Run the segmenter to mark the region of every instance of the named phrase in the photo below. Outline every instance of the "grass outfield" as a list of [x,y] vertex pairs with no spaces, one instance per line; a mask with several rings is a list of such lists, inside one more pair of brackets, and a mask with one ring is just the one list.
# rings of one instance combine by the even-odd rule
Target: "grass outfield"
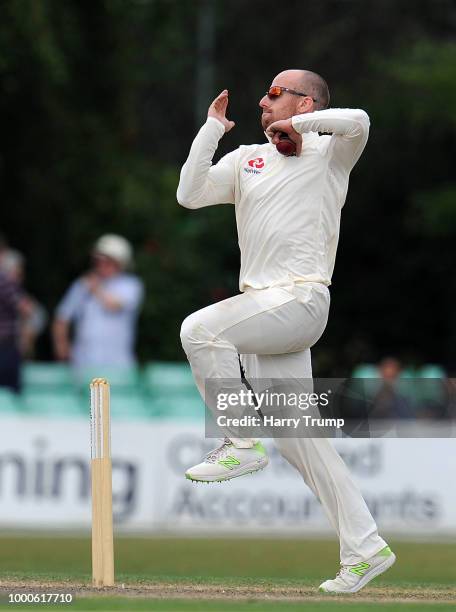
[[370,612],[396,610],[456,610],[456,543],[390,543],[398,558],[394,567],[357,595],[332,598],[318,593],[317,587],[322,580],[334,576],[338,568],[338,546],[332,541],[220,539],[148,539],[118,538],[116,542],[116,573],[118,588],[97,593],[90,587],[90,542],[89,538],[0,537],[0,592],[3,598],[0,609],[48,609],[44,604],[7,604],[4,597],[11,592],[72,592],[76,602],[65,606],[52,605],[53,610],[104,610],[223,611],[265,610],[290,612],[303,609],[307,611],[352,610],[356,612]]
[[[90,611],[100,610],[109,611],[113,610],[167,612],[296,612],[361,612],[418,612],[455,611],[454,604],[430,604],[400,603],[378,604],[374,603],[334,602],[280,602],[250,601],[246,603],[217,601],[213,602],[200,600],[196,601],[169,600],[163,601],[141,600],[121,599],[107,598],[103,600],[99,598],[80,600],[64,608],[52,606],[53,610],[65,611],[78,610]],[[29,606],[9,606],[9,608],[0,608],[4,610],[11,609],[19,610],[34,609]]]

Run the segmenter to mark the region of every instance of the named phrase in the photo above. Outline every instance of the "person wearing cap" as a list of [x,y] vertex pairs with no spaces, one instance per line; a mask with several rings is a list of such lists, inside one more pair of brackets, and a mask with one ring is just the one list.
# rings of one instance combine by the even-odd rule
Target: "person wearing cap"
[[[137,317],[143,297],[143,284],[137,276],[127,272],[132,264],[132,247],[126,239],[117,235],[109,234],[103,236],[96,242],[92,252],[92,266],[88,273],[76,280],[70,287],[57,307],[56,315],[53,325],[53,336],[55,355],[61,361],[69,360],[77,370],[97,365],[103,366],[128,367],[135,363],[134,347]],[[74,339],[70,342],[70,327],[74,324]]]

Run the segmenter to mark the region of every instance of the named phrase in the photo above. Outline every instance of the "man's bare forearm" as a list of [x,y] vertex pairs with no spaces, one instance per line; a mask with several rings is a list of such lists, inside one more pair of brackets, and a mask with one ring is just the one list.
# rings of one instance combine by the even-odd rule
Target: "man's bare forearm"
[[56,318],[53,323],[52,328],[52,333],[54,352],[58,360],[64,360],[68,359],[70,352],[69,329],[69,323],[62,319]]

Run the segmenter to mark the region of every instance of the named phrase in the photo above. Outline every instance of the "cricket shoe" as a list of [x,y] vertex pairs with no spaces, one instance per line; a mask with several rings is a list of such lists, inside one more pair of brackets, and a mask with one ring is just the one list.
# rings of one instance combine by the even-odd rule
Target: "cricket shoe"
[[268,458],[265,450],[262,444],[258,441],[252,448],[236,448],[228,438],[225,438],[223,444],[206,455],[203,461],[187,470],[185,474],[186,478],[193,481],[204,482],[220,482],[261,470],[268,464]]
[[343,565],[334,580],[327,580],[320,585],[319,591],[327,593],[354,593],[358,591],[368,584],[372,579],[381,574],[391,567],[396,560],[396,556],[387,545],[377,554],[365,562],[361,562],[355,565]]

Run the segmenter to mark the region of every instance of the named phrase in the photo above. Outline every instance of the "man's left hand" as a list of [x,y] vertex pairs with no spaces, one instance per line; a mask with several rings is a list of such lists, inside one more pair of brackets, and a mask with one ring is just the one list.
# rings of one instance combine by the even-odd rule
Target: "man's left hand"
[[273,144],[277,145],[280,140],[280,133],[286,133],[290,139],[296,144],[296,156],[299,156],[302,150],[302,135],[297,132],[293,127],[291,118],[288,119],[276,121],[269,126],[266,131],[267,135],[271,138]]

